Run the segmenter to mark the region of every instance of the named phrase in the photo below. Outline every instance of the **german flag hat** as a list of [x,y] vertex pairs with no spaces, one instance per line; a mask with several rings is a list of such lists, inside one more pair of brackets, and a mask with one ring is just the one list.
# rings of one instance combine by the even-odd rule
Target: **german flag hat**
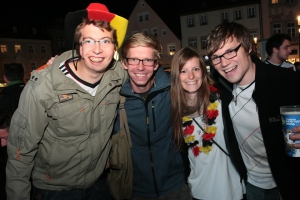
[[112,27],[116,30],[118,43],[118,47],[116,48],[120,48],[124,40],[126,33],[128,24],[128,20],[115,14],[109,12],[109,11],[105,5],[100,3],[92,3],[84,10],[77,11],[73,12],[70,12],[66,15],[64,23],[65,23],[65,31],[67,48],[72,50],[72,47],[74,39],[74,35],[76,27],[81,23],[83,19],[88,19],[101,20],[108,21]]

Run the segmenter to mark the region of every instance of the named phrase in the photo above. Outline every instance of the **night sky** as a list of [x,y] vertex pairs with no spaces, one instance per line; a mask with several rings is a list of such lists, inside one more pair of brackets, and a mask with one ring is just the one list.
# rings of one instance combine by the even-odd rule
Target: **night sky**
[[99,2],[104,4],[108,7],[109,11],[117,14],[126,18],[128,18],[138,0],[103,0],[99,1],[83,0],[54,0],[50,1],[44,0],[6,0],[0,2],[0,22],[11,25],[25,24],[29,25],[33,24],[38,25],[51,25],[56,18],[60,18],[64,19],[65,15],[69,12],[71,12],[85,9],[91,2]]

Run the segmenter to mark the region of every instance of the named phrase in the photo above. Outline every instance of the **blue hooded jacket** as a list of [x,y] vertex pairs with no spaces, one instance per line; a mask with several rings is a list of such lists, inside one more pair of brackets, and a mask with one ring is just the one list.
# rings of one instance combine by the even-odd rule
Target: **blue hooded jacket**
[[[133,92],[129,78],[125,83],[121,89],[120,94],[126,97],[125,108],[133,147],[131,148],[131,152],[133,164],[133,196],[146,197],[155,197],[167,194],[181,187],[186,183],[185,178],[183,160],[173,141],[173,130],[171,118],[170,80],[170,75],[165,72],[160,66],[155,74],[155,82],[153,86],[150,90],[145,101],[143,99],[140,95]],[[117,117],[114,129],[114,133],[119,132],[119,117]]]

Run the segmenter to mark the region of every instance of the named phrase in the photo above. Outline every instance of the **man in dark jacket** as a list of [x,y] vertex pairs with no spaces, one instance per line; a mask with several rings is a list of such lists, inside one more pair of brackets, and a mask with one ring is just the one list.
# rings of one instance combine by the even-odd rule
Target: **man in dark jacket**
[[11,63],[9,64],[5,64],[4,67],[4,76],[3,76],[5,83],[6,81],[7,86],[3,91],[3,95],[4,95],[0,100],[0,112],[9,111],[15,111],[18,106],[20,95],[25,85],[24,80],[23,82],[24,76],[24,69],[21,63]]
[[225,138],[232,161],[240,175],[242,179],[247,180],[246,194],[248,200],[262,200],[266,199],[279,200],[280,196],[284,199],[294,199],[300,197],[299,183],[300,173],[294,173],[293,169],[299,169],[300,165],[300,159],[287,156],[285,152],[284,141],[280,116],[280,106],[300,104],[300,97],[297,91],[300,91],[300,78],[298,74],[281,68],[268,65],[264,63],[256,57],[251,57],[252,39],[247,28],[234,22],[221,24],[212,30],[207,39],[207,54],[211,62],[222,77],[220,81],[224,87],[220,89],[221,98],[223,106],[222,111],[224,120],[225,132]]
[[[161,51],[161,46],[156,38],[138,32],[126,40],[122,46],[121,59],[124,69],[128,71],[129,77],[121,89],[120,94],[126,97],[125,107],[132,143],[131,153],[133,165],[133,200],[149,198],[154,199],[187,200],[192,199],[189,187],[186,185],[183,160],[179,151],[176,147],[172,138],[173,130],[171,120],[170,77],[159,64]],[[119,118],[116,119],[114,130],[115,134],[120,128]]]

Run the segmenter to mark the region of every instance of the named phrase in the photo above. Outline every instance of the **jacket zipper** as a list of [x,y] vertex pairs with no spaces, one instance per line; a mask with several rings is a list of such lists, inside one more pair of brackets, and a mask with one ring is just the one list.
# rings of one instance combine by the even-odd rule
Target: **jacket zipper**
[[154,101],[152,101],[152,112],[153,124],[154,132],[156,132],[156,122],[155,118],[154,105]]
[[[147,107],[147,103],[145,102],[146,115],[147,131],[148,144],[150,160],[151,162],[151,166],[152,174],[154,182],[155,189],[157,196],[158,198],[159,196],[159,192],[156,180],[155,172],[154,168],[152,152],[150,138],[149,121],[150,121],[149,118],[149,113]],[[154,110],[154,105],[153,108]]]

